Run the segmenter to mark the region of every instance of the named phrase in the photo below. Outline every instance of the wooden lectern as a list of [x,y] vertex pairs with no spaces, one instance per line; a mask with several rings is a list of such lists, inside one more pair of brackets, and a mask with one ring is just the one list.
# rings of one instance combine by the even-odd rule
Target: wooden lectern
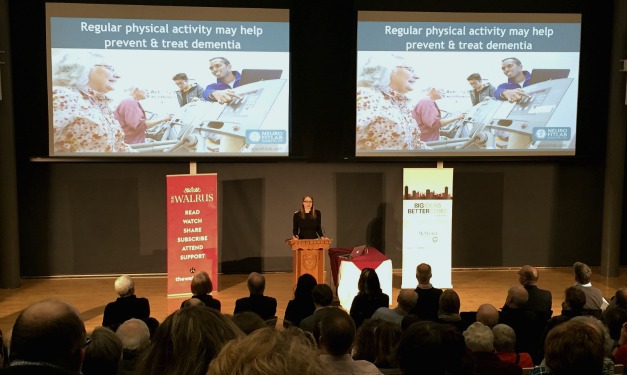
[[332,239],[325,238],[325,239],[320,238],[318,239],[305,239],[299,240],[289,239],[284,242],[291,247],[293,254],[293,263],[294,285],[296,285],[299,277],[304,274],[308,273],[315,277],[318,283],[324,283],[324,269],[325,263],[324,258],[325,250],[329,250],[329,245],[332,241]]

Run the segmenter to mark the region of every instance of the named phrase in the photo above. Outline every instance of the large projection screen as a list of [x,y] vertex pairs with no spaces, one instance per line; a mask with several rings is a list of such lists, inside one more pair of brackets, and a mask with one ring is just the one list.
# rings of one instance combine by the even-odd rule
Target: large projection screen
[[54,157],[245,157],[270,156],[287,157],[289,153],[289,9],[233,8],[46,3],[49,112],[49,156]]
[[[358,11],[356,126],[356,157],[365,157],[516,156],[571,156],[576,154],[577,114],[580,58],[581,14],[408,12]],[[471,101],[471,78],[474,73],[480,75],[478,90],[491,94],[478,95],[476,104]]]

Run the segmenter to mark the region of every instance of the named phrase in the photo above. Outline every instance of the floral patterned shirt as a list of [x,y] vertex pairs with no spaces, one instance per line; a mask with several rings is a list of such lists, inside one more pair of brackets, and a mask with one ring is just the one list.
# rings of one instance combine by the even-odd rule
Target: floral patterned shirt
[[79,88],[55,86],[52,93],[53,101],[54,153],[86,152],[133,152],[129,145],[124,142],[124,132],[109,106],[110,98],[90,88]]
[[357,112],[356,145],[357,150],[416,150],[425,148],[425,144],[420,141],[420,131],[416,122],[413,118],[408,103],[408,97],[390,88],[381,89],[361,87],[357,92]]

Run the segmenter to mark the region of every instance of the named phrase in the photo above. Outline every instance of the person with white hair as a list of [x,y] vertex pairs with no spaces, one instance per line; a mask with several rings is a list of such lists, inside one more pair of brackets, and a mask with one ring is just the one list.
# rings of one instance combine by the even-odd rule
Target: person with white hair
[[134,282],[129,275],[122,275],[116,279],[114,286],[116,292],[119,296],[115,301],[107,304],[104,311],[102,326],[110,328],[115,332],[120,324],[131,318],[137,318],[145,321],[149,319],[150,315],[150,307],[148,299],[136,296],[135,291]]
[[456,121],[463,119],[466,115],[463,112],[447,118],[443,118],[436,101],[443,98],[442,90],[436,87],[429,87],[426,91],[426,96],[418,101],[411,112],[419,127],[420,131],[420,139],[424,142],[440,140],[440,129]]
[[398,56],[373,56],[362,66],[357,83],[357,106],[356,147],[358,151],[383,150],[416,150],[425,149],[424,143],[420,141],[420,131],[412,116],[408,104],[409,98],[405,95],[413,90],[413,86],[418,79],[411,64]]
[[522,374],[522,368],[514,364],[501,361],[494,351],[494,335],[490,328],[479,322],[475,322],[468,327],[463,333],[465,343],[467,348],[472,352],[475,359],[477,374],[499,374],[503,375],[512,374]]
[[516,334],[512,328],[505,324],[497,324],[492,329],[494,337],[494,348],[498,357],[504,362],[512,363],[522,368],[527,368],[534,367],[534,363],[529,353],[519,353],[515,352]]
[[74,52],[55,57],[52,67],[52,95],[53,147],[55,153],[96,152],[135,152],[124,140],[124,133],[121,126],[110,107],[111,98],[106,95],[114,89],[115,84],[120,77],[116,72],[114,67],[108,63],[104,56],[93,53],[81,54]]

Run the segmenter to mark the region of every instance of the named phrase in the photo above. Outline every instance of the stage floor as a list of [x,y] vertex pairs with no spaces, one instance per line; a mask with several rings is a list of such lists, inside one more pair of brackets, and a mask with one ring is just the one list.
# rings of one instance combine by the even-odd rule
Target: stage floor
[[[7,335],[20,312],[32,303],[49,298],[65,300],[78,308],[82,315],[88,332],[101,325],[103,312],[106,304],[118,298],[113,287],[116,276],[100,277],[87,277],[23,279],[21,287],[16,289],[0,289],[0,329]],[[452,270],[453,289],[459,294],[461,301],[461,311],[475,311],[482,303],[490,303],[499,308],[503,306],[509,288],[518,283],[517,268],[507,269],[466,269]],[[165,275],[147,276],[134,275],[136,295],[150,299],[151,315],[161,322],[170,313],[179,307],[185,297],[167,299],[166,292],[167,281]],[[562,268],[539,268],[539,288],[551,290],[553,297],[553,312],[560,314],[564,290],[575,282],[571,267]],[[249,295],[246,284],[248,274],[219,275],[219,291],[213,295],[222,302],[222,313],[232,314],[236,299]],[[266,273],[266,294],[278,299],[277,315],[279,319],[276,327],[282,327],[282,321],[288,301],[293,298],[292,282],[293,278],[292,273]],[[608,301],[614,294],[616,289],[627,284],[627,269],[621,268],[619,277],[604,277],[599,275],[598,268],[593,268],[593,285],[601,290]],[[393,273],[393,294],[390,298],[394,308],[401,283],[401,274],[400,270]]]

